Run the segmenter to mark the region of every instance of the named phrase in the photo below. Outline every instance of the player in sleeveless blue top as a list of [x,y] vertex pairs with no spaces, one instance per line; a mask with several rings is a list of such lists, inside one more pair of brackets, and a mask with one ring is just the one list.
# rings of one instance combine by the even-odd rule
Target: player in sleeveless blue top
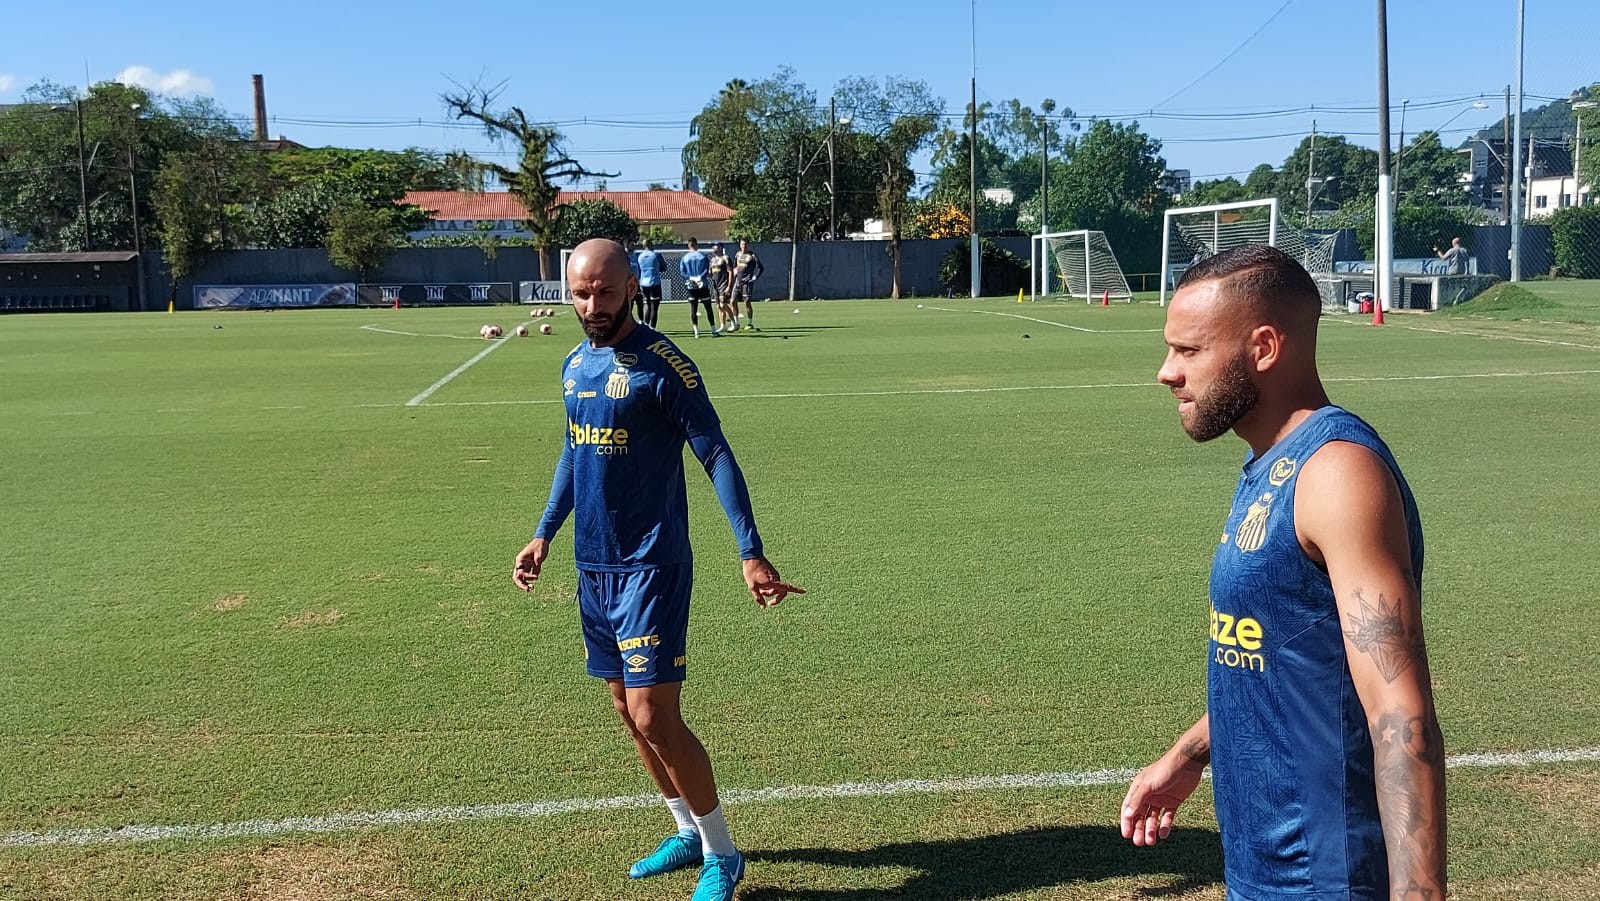
[[567,272],[575,310],[589,339],[570,352],[561,368],[568,427],[547,507],[532,540],[516,558],[512,577],[519,588],[531,590],[549,553],[549,542],[569,516],[574,514],[574,552],[579,574],[578,600],[589,673],[608,682],[614,705],[629,730],[645,768],[660,789],[679,829],[629,870],[632,878],[651,876],[704,862],[693,901],[727,901],[744,872],[744,860],[729,836],[707,752],[681,717],[680,692],[686,669],[686,641],[692,566],[682,448],[688,444],[711,478],[738,541],[746,587],[760,606],[772,606],[801,589],[785,583],[764,556],[745,484],[695,364],[661,333],[633,319],[628,306],[637,286],[623,248],[608,240],[581,243],[570,257]]
[[1228,250],[1189,269],[1169,308],[1165,331],[1168,354],[1157,378],[1177,396],[1182,427],[1198,442],[1235,431],[1251,448],[1211,566],[1207,712],[1164,756],[1136,776],[1122,805],[1122,832],[1138,846],[1168,837],[1176,812],[1211,764],[1229,900],[1374,901],[1445,898],[1444,746],[1434,707],[1421,619],[1422,531],[1415,501],[1391,452],[1367,422],[1330,403],[1316,370],[1315,347],[1320,301],[1315,285],[1296,260],[1269,246]]

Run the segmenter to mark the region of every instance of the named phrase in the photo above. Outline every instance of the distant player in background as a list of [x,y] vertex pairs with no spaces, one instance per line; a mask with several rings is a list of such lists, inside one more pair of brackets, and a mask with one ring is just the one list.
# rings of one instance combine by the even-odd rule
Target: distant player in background
[[534,588],[553,538],[570,514],[574,517],[574,554],[578,570],[578,603],[588,674],[607,681],[611,699],[678,828],[654,852],[632,864],[630,878],[653,876],[704,862],[693,901],[729,901],[746,865],[729,834],[706,749],[682,719],[680,697],[686,674],[687,625],[694,566],[689,534],[683,452],[686,442],[709,476],[738,542],[744,582],[753,599],[765,609],[802,590],[785,583],[764,555],[744,477],[736,463],[697,367],[667,337],[628,315],[634,285],[622,247],[609,240],[595,239],[581,243],[569,257],[567,273],[574,309],[587,338],[569,353],[558,377],[564,379],[567,431],[545,510],[531,540],[514,559],[513,581],[524,592]]
[[715,243],[709,259],[709,275],[716,300],[719,315],[714,328],[714,334],[719,334],[725,329],[730,330],[734,319],[732,300],[732,260],[727,256],[721,243]]
[[654,329],[657,325],[660,304],[662,300],[662,283],[664,259],[653,247],[651,240],[647,239],[643,242],[644,249],[638,253],[637,258],[640,291],[643,299],[643,308],[640,320]]
[[688,250],[679,262],[679,273],[684,282],[690,298],[689,305],[695,338],[700,337],[699,310],[702,305],[707,313],[707,323],[713,336],[717,338],[716,320],[711,299],[711,288],[709,283],[710,261],[706,255],[698,249],[697,239],[690,237],[687,242]]
[[738,300],[744,299],[746,318],[743,326],[756,331],[753,319],[753,309],[751,303],[751,293],[755,282],[764,271],[764,267],[758,256],[750,250],[748,240],[742,238],[739,243],[740,249],[734,260],[733,285],[733,330],[737,330],[741,327],[738,317]]
[[1207,712],[1162,757],[1135,776],[1121,808],[1121,833],[1141,847],[1169,837],[1176,811],[1211,765],[1228,901],[1413,901],[1446,898],[1445,746],[1435,709],[1421,617],[1423,532],[1413,496],[1391,452],[1370,425],[1328,400],[1314,356],[1321,303],[1316,285],[1297,261],[1275,248],[1252,244],[1214,255],[1188,269],[1169,306],[1164,334],[1169,350],[1157,378],[1176,395],[1182,428],[1198,442],[1234,431],[1250,449],[1211,566]]
[[631,274],[634,280],[634,294],[628,299],[634,310],[634,318],[638,321],[644,321],[644,295],[639,291],[640,273],[638,260],[631,241],[623,240],[621,245],[627,258]]

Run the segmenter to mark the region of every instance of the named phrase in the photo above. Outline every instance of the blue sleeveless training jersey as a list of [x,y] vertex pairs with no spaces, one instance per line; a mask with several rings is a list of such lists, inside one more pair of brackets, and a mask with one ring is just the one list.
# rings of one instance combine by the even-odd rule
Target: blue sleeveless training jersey
[[683,449],[690,443],[711,477],[745,560],[763,553],[744,479],[730,451],[698,368],[670,339],[646,325],[639,324],[617,346],[596,348],[585,340],[568,355],[561,371],[569,432],[554,480],[550,501],[534,535],[549,540],[571,513],[575,516],[574,549],[578,568],[598,572],[630,572],[691,562]]
[[1370,733],[1349,672],[1331,580],[1301,549],[1294,527],[1295,487],[1301,467],[1324,443],[1343,440],[1369,448],[1387,464],[1399,487],[1409,534],[1412,569],[1419,593],[1423,561],[1423,536],[1413,496],[1388,448],[1370,426],[1352,413],[1333,405],[1321,407],[1269,451],[1246,462],[1210,575],[1211,614],[1208,695],[1215,797],[1230,892],[1250,901],[1293,898],[1299,901],[1388,901],[1387,859],[1377,804]]

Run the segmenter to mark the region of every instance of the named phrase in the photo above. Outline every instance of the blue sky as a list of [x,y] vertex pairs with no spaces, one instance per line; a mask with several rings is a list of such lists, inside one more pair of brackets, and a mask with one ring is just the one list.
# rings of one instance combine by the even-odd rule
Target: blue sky
[[[600,4],[311,3],[294,0],[255,4],[84,0],[70,18],[43,4],[23,5],[0,18],[0,103],[13,101],[40,77],[74,85],[121,77],[181,94],[199,90],[240,116],[251,115],[251,74],[265,75],[271,132],[311,145],[486,151],[478,132],[447,125],[439,96],[452,82],[508,82],[504,98],[539,118],[567,122],[591,118],[636,125],[573,124],[564,128],[573,155],[590,167],[622,171],[612,189],[639,189],[654,181],[677,185],[687,121],[732,77],[756,80],[787,64],[824,99],[841,78],[858,75],[923,79],[958,113],[967,97],[974,42],[971,0],[826,0],[717,6],[616,1]],[[1312,126],[1376,145],[1375,3],[1301,0],[1111,0],[978,0],[976,35],[979,100],[1052,98],[1083,116],[1136,117],[1147,132],[1163,140],[1167,163],[1202,177],[1243,174],[1260,162],[1279,163]],[[1456,117],[1445,137],[1450,144],[1501,116],[1504,86],[1514,80],[1514,0],[1396,1],[1390,3],[1391,101],[1409,100],[1406,133],[1441,126],[1481,95],[1489,107]],[[1600,30],[1592,0],[1527,0],[1525,89],[1529,107],[1600,79]]]

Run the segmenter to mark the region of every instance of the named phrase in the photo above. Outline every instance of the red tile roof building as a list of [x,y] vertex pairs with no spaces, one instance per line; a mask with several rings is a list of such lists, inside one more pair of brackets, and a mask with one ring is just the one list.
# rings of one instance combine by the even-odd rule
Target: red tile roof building
[[[669,227],[682,239],[694,237],[702,241],[727,241],[727,226],[735,210],[694,192],[686,191],[658,190],[654,191],[561,191],[556,203],[563,204],[581,200],[608,200],[622,208],[642,227],[661,225]],[[477,231],[477,222],[494,222],[490,233],[506,235],[525,234],[522,223],[526,218],[526,209],[518,199],[507,192],[468,193],[445,191],[415,191],[405,195],[401,202],[428,210],[432,221],[429,228],[413,237]]]

